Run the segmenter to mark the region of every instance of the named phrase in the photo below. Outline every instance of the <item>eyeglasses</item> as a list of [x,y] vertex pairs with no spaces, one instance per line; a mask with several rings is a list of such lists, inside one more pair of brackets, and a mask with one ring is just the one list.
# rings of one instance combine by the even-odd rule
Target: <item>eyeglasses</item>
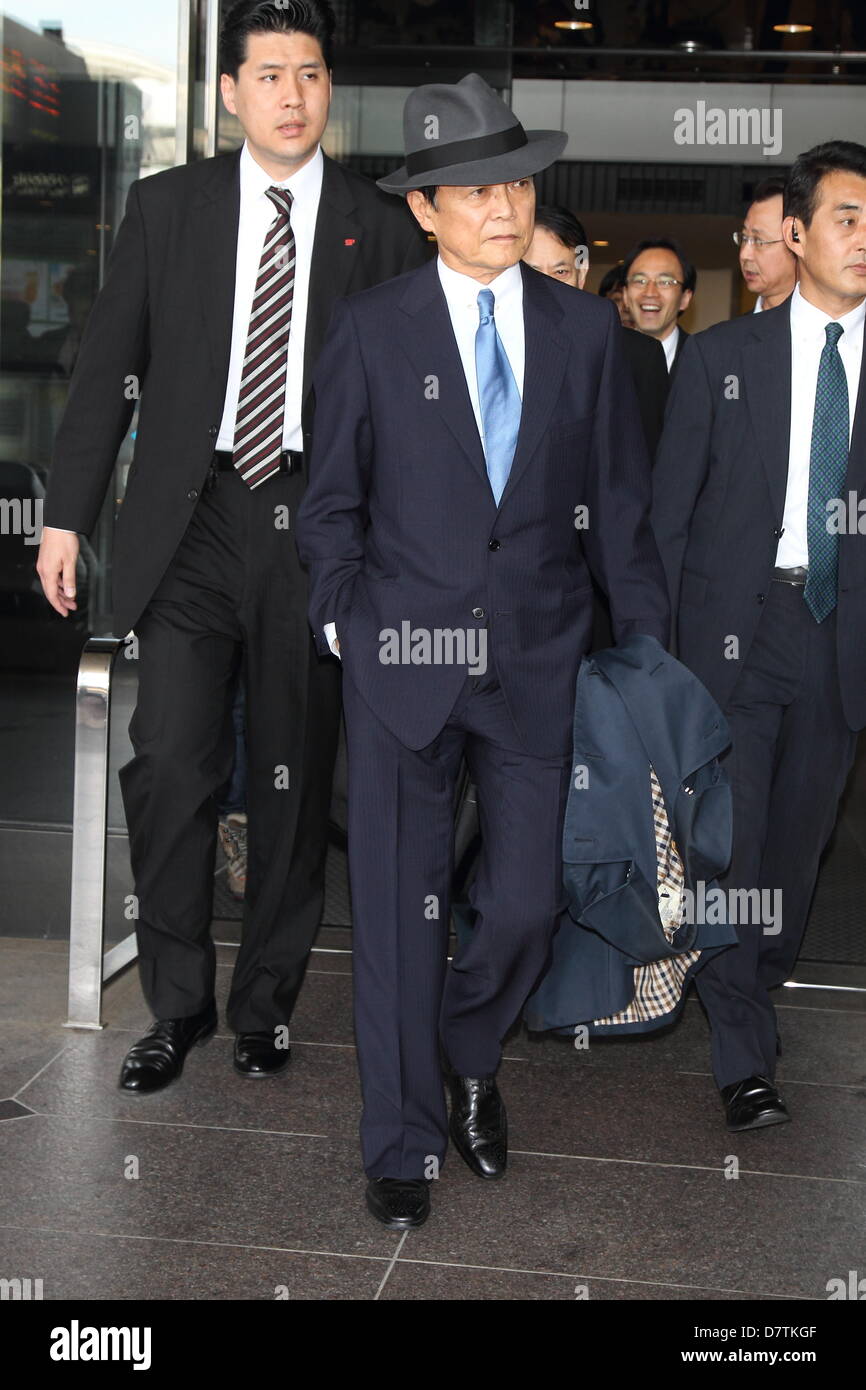
[[643,288],[653,283],[660,289],[671,289],[681,285],[681,281],[669,275],[663,274],[656,277],[637,274],[626,279],[626,284],[635,289]]
[[785,239],[783,238],[768,240],[761,239],[743,232],[736,231],[732,233],[732,238],[735,244],[739,247],[746,247],[750,245],[759,248],[775,244],[779,244]]

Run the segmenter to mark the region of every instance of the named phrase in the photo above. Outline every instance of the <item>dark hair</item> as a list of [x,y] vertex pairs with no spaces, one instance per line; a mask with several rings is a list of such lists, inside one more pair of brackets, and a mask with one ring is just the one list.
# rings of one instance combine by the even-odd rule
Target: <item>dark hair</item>
[[616,290],[622,290],[624,282],[623,267],[620,263],[609,269],[602,278],[598,286],[597,293],[602,297],[608,298]]
[[757,184],[748,200],[747,207],[758,204],[778,196],[784,196],[787,181],[783,176],[774,175],[764,179]]
[[814,147],[798,156],[788,178],[784,195],[783,216],[798,218],[807,228],[810,224],[817,206],[819,183],[827,174],[838,171],[852,173],[866,179],[866,146],[849,141],[831,141]]
[[537,208],[535,214],[535,226],[549,231],[570,249],[587,246],[585,229],[580,221],[566,207],[555,205],[544,205]]
[[219,50],[219,70],[237,80],[240,66],[246,61],[248,36],[253,33],[304,33],[317,40],[321,48],[326,68],[330,71],[333,66],[333,37],[336,23],[334,13],[328,0],[286,0],[278,5],[274,0],[237,0],[225,17],[221,28]]
[[633,263],[639,255],[648,250],[655,249],[663,249],[672,252],[680,262],[683,279],[683,291],[689,290],[694,291],[697,277],[696,269],[686,256],[680,243],[671,238],[655,238],[640,241],[628,254],[622,267],[623,282],[627,279]]
[[438,186],[425,186],[415,191],[421,192],[428,204],[436,209],[436,197]]

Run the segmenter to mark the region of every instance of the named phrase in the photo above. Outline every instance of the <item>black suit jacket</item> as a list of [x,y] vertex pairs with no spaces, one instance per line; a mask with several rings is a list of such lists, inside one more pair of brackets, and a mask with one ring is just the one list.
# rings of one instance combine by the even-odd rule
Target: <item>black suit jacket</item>
[[335,620],[345,672],[383,723],[408,747],[422,748],[442,730],[467,674],[466,660],[384,663],[382,635],[387,629],[459,634],[486,628],[499,681],[526,748],[540,756],[568,755],[577,668],[589,642],[592,607],[591,573],[610,597],[615,637],[643,631],[667,643],[669,615],[662,571],[649,525],[649,462],[614,305],[555,283],[522,263],[526,366],[519,437],[508,481],[497,508],[437,265],[433,264],[345,301],[337,310],[315,374],[316,414],[309,486],[296,523],[299,552],[311,571],[310,619],[320,644],[325,623]]
[[[45,524],[89,534],[94,526],[140,390],[141,402],[133,462],[115,533],[113,578],[116,632],[123,634],[136,622],[162,577],[186,529],[208,472],[223,411],[231,341],[240,197],[240,150],[166,171],[132,184],[103,285],[88,321],[56,441],[44,515]],[[305,343],[304,439],[309,444],[312,406],[310,379],[336,299],[422,264],[431,251],[403,201],[383,193],[367,180],[325,158],[321,199],[315,233]]]
[[[782,524],[787,482],[791,403],[790,299],[778,307],[718,324],[692,337],[685,348],[668,403],[665,426],[654,471],[653,523],[670,588],[681,659],[697,674],[724,709],[763,614]],[[866,535],[855,532],[839,536],[837,644],[842,702],[848,725],[856,731],[866,724]],[[866,493],[866,357],[864,353],[844,495]],[[738,658],[729,657],[731,636],[738,640]]]
[[623,329],[623,343],[625,354],[635,386],[644,433],[651,460],[654,456],[661,436],[670,382],[663,347],[658,341],[634,329]]
[[669,373],[668,374],[670,385],[674,380],[678,370],[686,342],[691,335],[686,332],[679,324],[678,327],[679,330],[676,349]]

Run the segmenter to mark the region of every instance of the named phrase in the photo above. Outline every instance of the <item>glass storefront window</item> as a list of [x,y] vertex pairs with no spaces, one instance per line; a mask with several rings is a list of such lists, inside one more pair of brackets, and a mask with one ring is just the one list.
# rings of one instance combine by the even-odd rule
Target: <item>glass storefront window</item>
[[[25,890],[17,868],[33,849],[33,863],[50,863],[31,838],[70,825],[75,673],[86,636],[111,632],[111,545],[115,513],[122,500],[136,422],[120,451],[114,481],[94,535],[81,544],[78,614],[62,621],[44,599],[35,569],[43,504],[54,438],[90,309],[100,286],[131,182],[175,164],[180,0],[148,0],[146,5],[120,5],[112,0],[15,0],[0,11],[2,50],[2,240],[0,244],[0,750],[0,825],[6,833],[0,836],[0,897],[17,905]],[[110,820],[122,825],[114,777]],[[69,912],[66,889],[57,898],[61,913]],[[55,910],[52,906],[44,934],[53,934]]]

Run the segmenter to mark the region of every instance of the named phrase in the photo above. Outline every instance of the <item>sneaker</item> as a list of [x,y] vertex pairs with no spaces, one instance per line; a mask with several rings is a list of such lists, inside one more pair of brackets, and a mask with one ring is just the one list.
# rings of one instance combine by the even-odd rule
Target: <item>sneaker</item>
[[220,818],[218,826],[219,840],[226,859],[228,888],[234,898],[243,899],[245,894],[247,865],[247,816],[243,813],[231,813],[227,816]]

